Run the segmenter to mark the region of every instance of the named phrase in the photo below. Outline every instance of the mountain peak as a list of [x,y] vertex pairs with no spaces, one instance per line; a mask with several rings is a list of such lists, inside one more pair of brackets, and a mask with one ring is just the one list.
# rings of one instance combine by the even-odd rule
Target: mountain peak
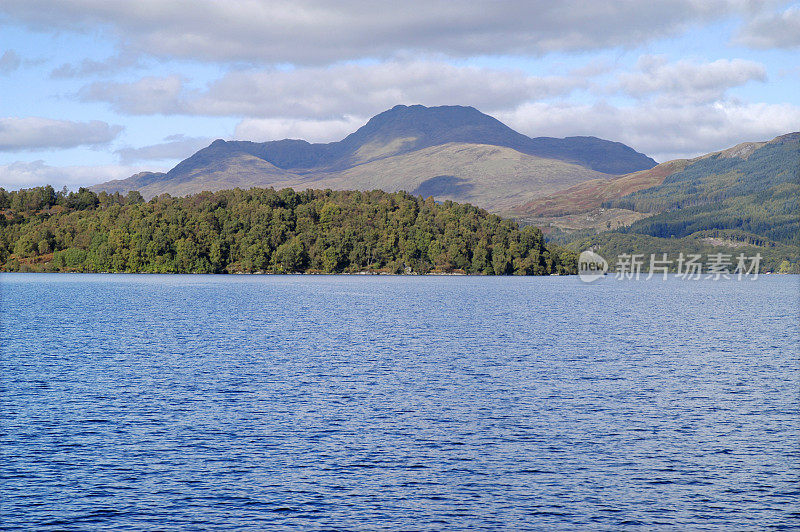
[[[533,158],[549,159],[565,172],[583,178],[598,177],[597,173],[617,175],[652,168],[655,161],[623,144],[593,137],[552,138],[548,137],[531,138],[512,129],[495,118],[469,106],[452,105],[427,107],[419,104],[395,106],[373,117],[364,125],[341,141],[324,144],[288,139],[263,143],[217,140],[180,163],[165,175],[163,189],[167,190],[170,183],[181,186],[180,190],[189,190],[192,182],[200,188],[199,180],[213,178],[214,188],[220,188],[222,184],[240,186],[277,183],[278,177],[304,179],[341,173],[397,157],[394,163],[403,167],[414,153],[430,159],[418,168],[403,169],[418,177],[432,168],[437,157],[441,175],[430,176],[451,184],[461,157],[470,157],[473,170],[490,179],[496,172],[507,171],[520,183],[533,176],[522,169],[526,164],[535,166]],[[497,158],[497,166],[484,167],[486,157]],[[520,167],[513,161],[528,161]],[[453,152],[453,146],[460,146],[459,151]],[[414,183],[409,189],[414,190],[419,183]]]
[[652,159],[623,144],[588,136],[569,137],[562,139],[546,137],[531,138],[512,129],[498,120],[470,106],[450,105],[429,107],[419,104],[399,104],[374,116],[364,125],[341,141],[324,144],[311,144],[303,140],[284,140],[261,143],[218,140],[177,166],[175,170],[181,172],[222,152],[244,152],[263,159],[280,168],[291,170],[339,170],[370,161],[448,143],[485,144],[511,148],[525,154],[575,163],[596,171],[616,175],[650,168],[657,164]]
[[505,126],[495,119],[483,113],[472,107],[462,106],[442,106],[428,107],[418,104],[413,105],[398,105],[371,118],[364,127],[369,130],[379,126],[384,127],[388,125],[394,129],[398,127],[409,128],[428,132],[447,127],[488,124]]
[[[605,140],[590,136],[577,136],[560,139],[547,137],[531,138],[512,129],[495,118],[485,114],[473,107],[456,105],[428,107],[417,104],[413,105],[398,105],[373,117],[363,126],[339,143],[345,152],[354,153],[365,143],[383,148],[370,150],[387,156],[448,143],[488,144],[512,148],[525,154],[556,159],[581,165],[600,172],[617,175],[651,168],[657,164],[654,160],[621,143]],[[350,163],[360,161],[351,158]],[[391,150],[383,149],[391,145]]]
[[509,143],[518,144],[528,138],[509,128],[494,118],[483,113],[472,107],[460,106],[443,106],[429,107],[418,105],[398,105],[373,117],[363,126],[343,140],[342,144],[348,147],[372,142],[386,143],[399,139],[414,139],[404,144],[404,152],[450,142],[463,142],[509,146]]

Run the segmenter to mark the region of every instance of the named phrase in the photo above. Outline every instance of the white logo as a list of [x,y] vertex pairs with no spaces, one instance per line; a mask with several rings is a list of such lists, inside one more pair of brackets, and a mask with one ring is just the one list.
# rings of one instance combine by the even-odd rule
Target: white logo
[[579,256],[578,263],[578,274],[580,279],[585,282],[592,282],[604,276],[608,270],[608,263],[604,258],[590,249],[582,252]]

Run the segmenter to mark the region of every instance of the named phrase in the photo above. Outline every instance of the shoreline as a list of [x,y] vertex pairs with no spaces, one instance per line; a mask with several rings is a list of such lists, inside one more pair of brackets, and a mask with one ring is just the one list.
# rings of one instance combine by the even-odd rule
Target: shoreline
[[17,271],[0,271],[0,275],[7,274],[31,274],[54,275],[62,274],[73,275],[77,274],[84,275],[200,275],[223,276],[383,276],[406,277],[424,277],[433,276],[450,277],[454,276],[461,277],[554,277],[577,276],[577,274],[561,274],[557,273],[542,275],[491,275],[475,273],[449,273],[445,272],[423,273],[355,272],[340,272],[336,273],[316,272],[295,272],[287,273],[265,272],[241,272],[217,273],[185,272],[181,273],[167,272],[109,272],[105,271],[99,272],[61,271],[54,272],[32,271],[25,272]]

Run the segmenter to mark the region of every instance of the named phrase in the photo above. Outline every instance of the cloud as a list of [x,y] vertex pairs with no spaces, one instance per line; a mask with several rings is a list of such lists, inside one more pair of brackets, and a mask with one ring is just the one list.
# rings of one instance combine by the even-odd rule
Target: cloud
[[793,6],[781,12],[768,14],[753,18],[739,33],[735,41],[740,44],[759,49],[782,48],[790,49],[800,47],[800,6]]
[[606,60],[597,60],[599,61],[594,61],[580,67],[574,68],[570,71],[570,75],[578,77],[589,78],[600,76],[608,73],[614,71],[614,65],[610,62]]
[[84,145],[93,146],[109,143],[117,137],[123,128],[117,125],[113,125],[100,121],[80,122],[34,117],[9,117],[0,119],[0,151],[14,151],[71,148]]
[[177,75],[165,77],[145,77],[133,83],[105,82],[97,82],[87,85],[79,91],[78,98],[84,101],[103,101],[108,103],[116,110],[122,113],[135,114],[176,114],[180,112],[182,105],[180,98],[183,88],[183,82]]
[[11,49],[4,52],[2,56],[0,56],[0,74],[6,74],[14,71],[20,67],[21,63],[21,59],[18,55],[14,50]]
[[651,102],[642,102],[637,105],[622,107],[601,103],[592,105],[533,103],[526,104],[513,111],[498,114],[497,118],[523,133],[533,136],[554,136],[587,135],[622,142],[662,162],[677,158],[687,158],[727,148],[744,141],[759,141],[772,139],[776,136],[797,130],[800,123],[800,107],[788,104],[779,104],[722,102],[676,105],[662,105]]
[[0,186],[8,190],[41,186],[48,184],[53,185],[57,190],[65,186],[69,188],[75,188],[103,182],[114,179],[123,179],[144,170],[154,170],[139,167],[114,165],[88,166],[66,166],[60,167],[47,165],[41,160],[29,162],[19,161],[4,165],[0,165]]
[[327,67],[312,67],[289,70],[258,70],[234,71],[213,82],[203,91],[184,90],[180,79],[175,76],[163,78],[145,78],[132,83],[97,82],[86,87],[79,93],[82,100],[109,102],[116,111],[137,114],[177,114],[310,119],[328,119],[346,116],[370,116],[400,103],[421,103],[429,105],[452,104],[456,94],[459,103],[486,109],[509,108],[531,99],[542,99],[564,95],[587,84],[584,78],[555,76],[537,77],[514,71],[455,66],[446,63],[422,61],[406,61],[375,64],[352,64]]
[[135,2],[111,2],[99,0],[5,0],[0,8],[7,18],[44,31],[64,30],[85,31],[89,28],[105,28],[126,48],[162,57],[218,62],[241,61],[262,64],[326,64],[363,57],[380,58],[395,57],[398,51],[465,57],[477,55],[537,55],[555,51],[575,51],[634,46],[681,32],[693,24],[724,19],[736,13],[747,12],[752,2],[737,0],[673,0],[593,2],[582,0],[490,0],[453,3],[449,0],[373,0],[344,0],[334,3],[324,0],[242,0],[234,3],[211,0],[139,0]]
[[235,137],[239,139],[260,142],[290,138],[306,140],[310,142],[330,142],[340,140],[366,123],[369,118],[353,117],[349,116],[342,119],[323,120],[273,119],[245,119],[238,124],[235,130]]
[[742,85],[752,80],[766,81],[766,69],[762,64],[752,61],[740,59],[722,59],[707,63],[699,63],[683,60],[669,64],[664,57],[652,56],[642,56],[637,63],[638,72],[618,75],[617,87],[628,94],[638,98],[656,96],[683,101],[708,102],[721,98],[729,88]]
[[54,78],[68,78],[81,77],[89,75],[105,74],[112,73],[127,68],[140,68],[144,66],[139,55],[129,52],[125,52],[110,57],[101,61],[97,61],[89,59],[85,59],[79,63],[73,64],[69,63],[61,65],[53,70],[50,75]]
[[174,135],[164,138],[165,142],[136,148],[128,147],[120,149],[115,152],[120,158],[121,163],[126,164],[143,161],[183,159],[209,144],[213,139],[205,137],[187,137],[183,135]]
[[[588,71],[578,69],[565,76],[535,77],[523,72],[459,66],[433,61],[395,61],[373,64],[350,64],[282,70],[244,70],[230,72],[201,90],[188,90],[178,77],[147,78],[128,84],[93,84],[81,94],[107,102],[120,112],[233,116],[244,117],[235,129],[235,138],[258,141],[298,138],[319,142],[339,140],[359,127],[370,117],[399,103],[434,105],[459,103],[476,107],[533,136],[589,135],[618,140],[661,160],[691,156],[723,148],[744,140],[762,140],[797,128],[797,107],[740,103],[726,99],[728,89],[767,78],[762,64],[742,59],[699,62],[686,60],[671,62],[661,56],[642,56],[633,71],[621,73],[608,82],[588,82],[586,75],[607,73],[608,65]],[[575,90],[588,89],[596,94],[621,92],[633,98],[632,103],[625,105],[570,103],[565,101]]]

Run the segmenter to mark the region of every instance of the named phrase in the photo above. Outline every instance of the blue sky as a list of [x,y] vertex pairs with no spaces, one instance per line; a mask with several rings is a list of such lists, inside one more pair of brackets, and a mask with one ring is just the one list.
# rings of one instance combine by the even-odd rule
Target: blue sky
[[481,2],[373,2],[162,0],[111,3],[104,0],[4,0],[0,14],[0,186],[11,189],[49,183],[72,188],[127,176],[142,170],[166,170],[215,138],[263,141],[291,137],[323,142],[340,139],[364,123],[368,118],[399,103],[472,105],[530,136],[592,135],[625,143],[661,161],[692,156],[800,130],[800,4],[789,2],[667,0],[652,2],[551,2],[502,0]]

